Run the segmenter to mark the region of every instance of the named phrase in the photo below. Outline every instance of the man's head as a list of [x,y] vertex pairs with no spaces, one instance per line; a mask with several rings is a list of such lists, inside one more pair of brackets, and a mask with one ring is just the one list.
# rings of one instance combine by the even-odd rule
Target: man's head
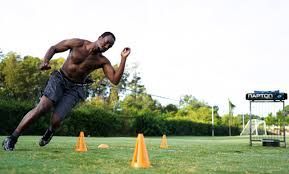
[[100,36],[99,36],[98,40],[96,42],[97,48],[98,46],[98,51],[103,52],[104,52],[113,46],[113,45],[115,41],[115,37],[113,33],[109,32],[105,32]]

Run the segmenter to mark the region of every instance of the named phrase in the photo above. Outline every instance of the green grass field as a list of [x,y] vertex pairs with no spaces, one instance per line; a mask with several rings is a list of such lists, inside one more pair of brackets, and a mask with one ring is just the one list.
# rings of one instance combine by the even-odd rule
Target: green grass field
[[[136,169],[129,166],[132,159],[136,137],[116,137],[112,138],[90,137],[85,139],[88,147],[88,151],[83,153],[75,152],[74,148],[78,137],[54,137],[49,145],[45,147],[39,147],[38,144],[39,137],[35,136],[24,136],[20,137],[15,151],[11,152],[0,150],[0,174],[19,173],[67,173],[71,174],[88,173],[159,173],[250,173],[254,174],[259,173],[289,173],[289,149],[277,147],[263,147],[260,143],[256,143],[253,147],[249,147],[248,138],[242,137],[167,137],[168,141],[169,149],[160,149],[159,146],[161,141],[161,137],[144,137],[149,154],[152,167],[148,169]],[[111,147],[108,149],[98,149],[98,144],[107,144]],[[0,139],[2,143],[3,135]]]

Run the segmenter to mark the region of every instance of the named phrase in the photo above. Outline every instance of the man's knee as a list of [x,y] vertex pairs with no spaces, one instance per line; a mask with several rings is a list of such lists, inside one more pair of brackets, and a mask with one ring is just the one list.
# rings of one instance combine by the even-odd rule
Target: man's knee
[[53,106],[53,102],[47,98],[48,97],[43,96],[38,104],[35,109],[37,115],[45,114],[45,113],[50,111]]

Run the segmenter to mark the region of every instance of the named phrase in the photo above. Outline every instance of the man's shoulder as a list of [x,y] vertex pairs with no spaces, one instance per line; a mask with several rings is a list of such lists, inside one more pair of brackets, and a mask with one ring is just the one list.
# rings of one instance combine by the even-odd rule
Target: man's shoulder
[[99,56],[101,60],[105,63],[110,63],[109,59],[102,54],[99,55]]
[[103,54],[99,53],[98,55],[98,59],[102,65],[109,64],[111,64],[108,58],[106,58]]
[[71,43],[74,47],[79,47],[84,45],[85,44],[91,43],[90,42],[90,41],[83,39],[77,38],[74,38],[66,40]]

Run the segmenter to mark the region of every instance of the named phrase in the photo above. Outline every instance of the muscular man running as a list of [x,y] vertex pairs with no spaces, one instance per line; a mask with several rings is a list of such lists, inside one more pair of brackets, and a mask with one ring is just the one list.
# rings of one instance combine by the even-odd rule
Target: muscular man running
[[84,85],[86,82],[87,76],[93,71],[97,69],[102,68],[105,75],[113,84],[118,85],[124,71],[126,60],[130,52],[130,48],[124,48],[121,54],[121,61],[118,69],[116,70],[113,68],[110,62],[102,53],[112,47],[115,41],[115,37],[113,33],[109,32],[104,32],[94,43],[87,40],[79,39],[74,39],[64,40],[55,45],[50,47],[45,55],[44,60],[41,66],[40,70],[47,70],[51,68],[49,62],[55,53],[63,52],[69,50],[70,50],[69,54],[61,69],[52,73],[45,88],[42,96],[38,105],[26,114],[12,134],[4,139],[2,146],[7,151],[13,151],[18,138],[25,129],[35,120],[45,113],[49,112],[53,108],[50,125],[39,142],[39,146],[44,146],[49,143],[54,133],[60,126],[65,117],[78,102],[85,99],[84,90]]

